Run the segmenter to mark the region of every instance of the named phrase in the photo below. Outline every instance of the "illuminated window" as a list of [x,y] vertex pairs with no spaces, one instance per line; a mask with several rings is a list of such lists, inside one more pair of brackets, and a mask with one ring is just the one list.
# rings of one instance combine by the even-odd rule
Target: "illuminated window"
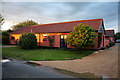
[[63,39],[63,35],[61,35],[61,39]]
[[67,35],[64,35],[64,39],[68,38],[67,37]]
[[47,34],[43,34],[43,36],[47,36]]

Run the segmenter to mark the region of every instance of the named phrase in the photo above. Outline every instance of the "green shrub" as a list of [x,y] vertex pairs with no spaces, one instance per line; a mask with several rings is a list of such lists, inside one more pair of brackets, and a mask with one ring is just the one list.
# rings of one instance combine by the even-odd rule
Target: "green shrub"
[[112,46],[112,42],[109,43],[110,47]]
[[19,46],[20,47],[23,49],[31,49],[36,47],[37,45],[37,41],[36,37],[34,33],[26,33],[22,34],[22,35],[19,40],[19,44],[18,42]]
[[108,48],[110,47],[109,44],[105,47]]
[[110,47],[116,44],[112,42],[111,42],[109,43]]
[[55,36],[48,36],[48,39],[50,48],[52,48],[53,47],[54,37]]
[[66,41],[65,39],[66,43],[72,45],[70,46],[74,46],[80,48],[88,48],[90,46],[94,47],[94,44],[95,38],[97,35],[94,29],[94,28],[91,27],[86,25],[78,24],[78,25],[74,27],[72,32],[70,32],[70,33],[66,39]]
[[7,31],[3,31],[5,32],[2,32],[2,44],[6,44],[6,45],[10,43],[9,37],[9,33]]

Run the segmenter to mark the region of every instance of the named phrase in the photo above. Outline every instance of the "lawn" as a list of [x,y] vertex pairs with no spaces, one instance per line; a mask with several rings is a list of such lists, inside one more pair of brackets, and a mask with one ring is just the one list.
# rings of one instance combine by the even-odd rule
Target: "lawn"
[[10,47],[8,48],[2,48],[2,56],[4,57],[8,57],[16,59],[20,59],[24,60],[22,59],[31,60],[37,61],[42,60],[67,60],[68,57],[68,59],[71,58],[80,59],[81,58],[89,55],[90,54],[91,54],[95,51],[89,50],[73,50],[75,51],[71,50],[59,49],[35,49],[27,50],[23,50],[17,47]]

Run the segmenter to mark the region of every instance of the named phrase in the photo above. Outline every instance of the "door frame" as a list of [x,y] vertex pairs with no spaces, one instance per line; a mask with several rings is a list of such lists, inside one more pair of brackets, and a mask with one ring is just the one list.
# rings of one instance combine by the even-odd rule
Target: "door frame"
[[[64,36],[64,35],[68,35],[66,34],[61,34],[60,37],[60,48],[62,48],[66,47],[64,48],[67,48],[67,43],[66,45],[64,39],[65,41]],[[61,46],[61,35],[63,35],[63,43],[64,43],[63,47]]]
[[104,33],[103,35],[103,48],[104,46]]

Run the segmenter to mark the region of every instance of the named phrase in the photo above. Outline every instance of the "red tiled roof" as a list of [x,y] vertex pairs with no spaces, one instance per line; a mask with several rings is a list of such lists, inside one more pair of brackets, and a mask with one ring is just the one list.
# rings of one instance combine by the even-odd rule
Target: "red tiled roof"
[[15,34],[26,33],[31,32],[32,29],[32,32],[37,33],[51,33],[54,32],[52,33],[59,32],[71,32],[73,30],[74,26],[78,26],[76,25],[82,23],[83,25],[87,25],[92,27],[93,28],[97,31],[98,31],[100,26],[103,19],[93,19],[89,20],[82,20],[74,21],[64,22],[56,23],[44,24],[31,26],[25,27],[11,33],[11,34]]
[[114,36],[114,30],[105,30],[106,34],[106,36]]

